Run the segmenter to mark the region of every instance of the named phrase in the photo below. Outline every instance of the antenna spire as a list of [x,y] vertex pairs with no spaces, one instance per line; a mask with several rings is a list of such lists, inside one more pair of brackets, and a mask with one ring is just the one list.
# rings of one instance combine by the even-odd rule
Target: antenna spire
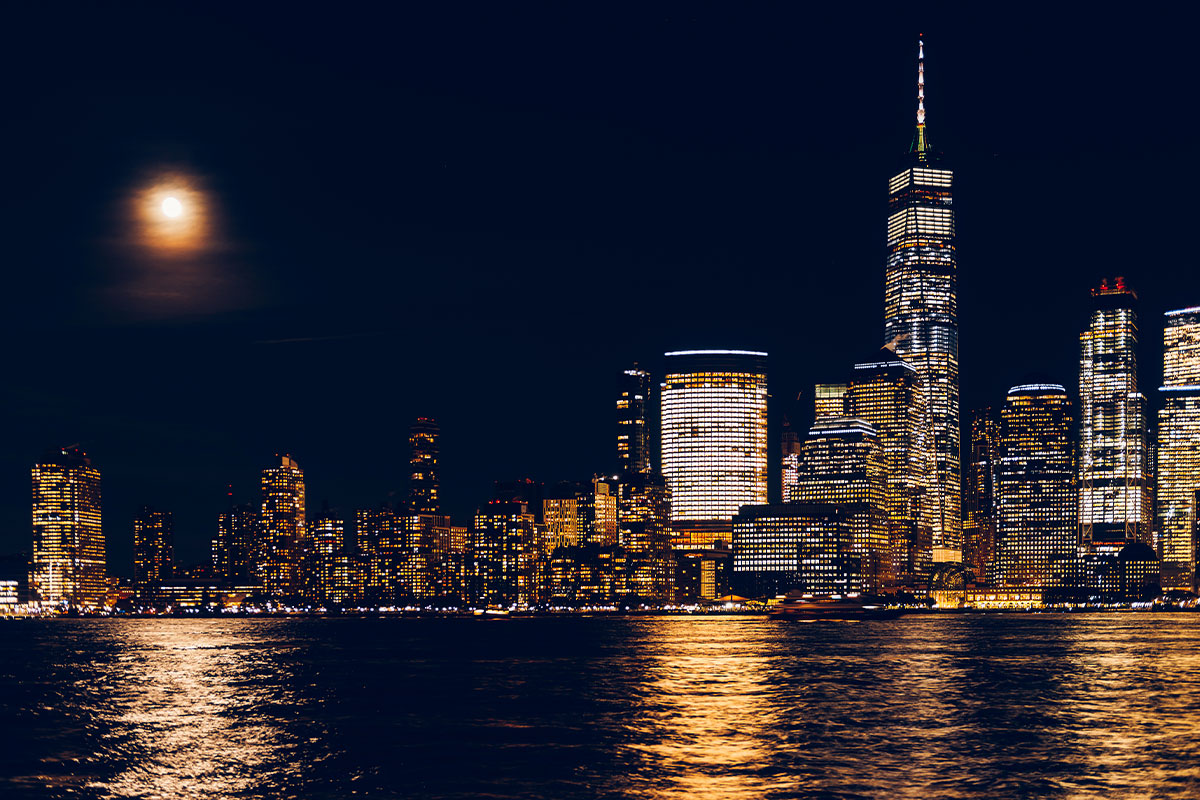
[[909,152],[917,156],[918,161],[923,163],[927,161],[930,151],[925,124],[926,113],[924,103],[924,91],[925,87],[924,72],[924,51],[923,34],[919,34],[918,47],[918,63],[917,94],[918,100],[916,134]]

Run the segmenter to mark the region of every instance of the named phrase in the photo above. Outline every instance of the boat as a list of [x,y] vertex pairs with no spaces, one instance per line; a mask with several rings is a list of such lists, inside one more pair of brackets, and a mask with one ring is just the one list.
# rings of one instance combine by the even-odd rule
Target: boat
[[779,598],[770,611],[770,616],[780,619],[809,620],[852,620],[895,619],[905,612],[897,607],[888,606],[885,600],[874,596],[854,593],[821,595],[816,595],[798,590],[794,590]]

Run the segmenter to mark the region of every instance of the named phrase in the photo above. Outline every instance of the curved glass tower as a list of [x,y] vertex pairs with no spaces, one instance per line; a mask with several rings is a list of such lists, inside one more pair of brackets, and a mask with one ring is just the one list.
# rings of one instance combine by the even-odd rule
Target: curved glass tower
[[671,492],[671,520],[674,545],[685,548],[712,548],[717,541],[730,541],[732,520],[741,506],[766,503],[768,474],[767,401],[766,353],[734,350],[696,350],[665,353],[668,364],[661,395],[661,471]]
[[936,470],[933,542],[933,560],[958,560],[961,552],[960,488],[961,484],[958,338],[955,239],[955,223],[952,193],[953,172],[937,165],[938,158],[930,146],[925,127],[923,41],[919,43],[917,124],[908,166],[889,181],[885,291],[885,337],[897,354],[917,370],[928,406],[927,422]]

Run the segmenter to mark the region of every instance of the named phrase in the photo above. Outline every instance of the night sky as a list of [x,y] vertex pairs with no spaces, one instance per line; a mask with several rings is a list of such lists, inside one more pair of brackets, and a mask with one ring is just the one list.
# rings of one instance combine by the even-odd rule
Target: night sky
[[[418,414],[441,422],[443,498],[449,511],[463,522],[498,478],[577,479],[612,468],[613,373],[637,360],[660,378],[663,350],[702,346],[769,350],[774,414],[803,391],[801,425],[807,425],[812,382],[835,379],[881,344],[886,179],[903,164],[914,126],[916,34],[925,33],[929,135],[956,173],[963,410],[1000,403],[1007,387],[1036,375],[1076,388],[1077,335],[1086,318],[1088,286],[1121,273],[1142,296],[1142,383],[1155,404],[1161,369],[1161,311],[1200,302],[1195,256],[1195,46],[1191,20],[1006,5],[852,4],[843,16],[819,17],[801,5],[520,4],[366,5],[162,4],[14,5],[4,13],[3,93],[6,384],[1,408],[9,433],[0,454],[0,553],[30,549],[29,468],[47,448],[80,442],[103,473],[104,517],[112,573],[130,574],[132,513],[143,502],[176,511],[177,557],[204,561],[227,482],[248,501],[275,452],[290,451],[306,471],[310,510],[325,500],[346,511],[406,494],[407,427]],[[157,258],[138,245],[130,198],[165,175],[185,176],[208,199],[210,234],[201,253],[187,259]]]

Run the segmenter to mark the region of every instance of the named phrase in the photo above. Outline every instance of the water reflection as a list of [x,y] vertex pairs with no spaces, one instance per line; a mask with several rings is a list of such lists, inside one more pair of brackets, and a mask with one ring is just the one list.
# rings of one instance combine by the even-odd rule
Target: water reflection
[[853,798],[1200,797],[1200,615],[1013,615],[908,617],[891,622],[793,624],[750,618],[436,620],[67,620],[21,623],[0,634],[0,710],[13,732],[0,752],[0,797],[168,798],[391,797],[563,800],[605,798]]
[[299,745],[295,735],[284,728],[278,710],[295,702],[286,671],[288,647],[270,640],[270,627],[216,621],[146,620],[123,624],[117,632],[120,647],[116,672],[120,688],[104,706],[107,747],[121,768],[110,778],[94,782],[90,788],[103,790],[107,796],[152,798],[225,797],[247,794],[263,784],[286,790],[300,785],[300,765],[295,757]]
[[785,710],[775,704],[770,675],[775,654],[770,628],[760,620],[731,620],[707,618],[674,618],[646,622],[650,634],[642,641],[646,685],[640,693],[647,703],[636,720],[632,748],[640,752],[642,767],[635,777],[638,792],[664,798],[759,798],[786,783],[769,769],[775,748],[782,744],[773,735]]

